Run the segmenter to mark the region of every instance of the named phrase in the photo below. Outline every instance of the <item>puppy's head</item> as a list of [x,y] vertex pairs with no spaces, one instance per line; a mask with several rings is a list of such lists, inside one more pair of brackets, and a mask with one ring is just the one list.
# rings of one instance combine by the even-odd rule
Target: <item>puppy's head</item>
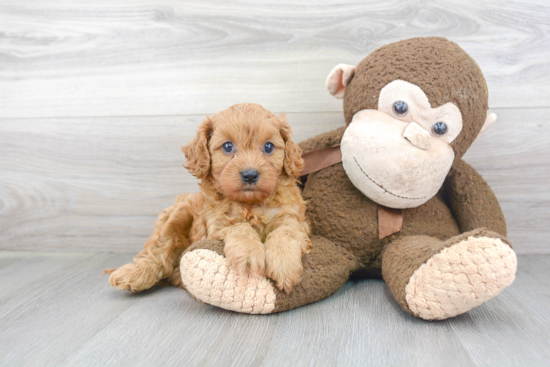
[[251,204],[263,202],[276,190],[281,177],[297,178],[304,166],[299,146],[291,140],[291,130],[286,121],[286,116],[278,117],[257,104],[237,104],[207,119],[200,125],[196,138],[182,149],[188,161],[186,168],[198,178],[212,182],[215,188],[230,200],[243,202]]

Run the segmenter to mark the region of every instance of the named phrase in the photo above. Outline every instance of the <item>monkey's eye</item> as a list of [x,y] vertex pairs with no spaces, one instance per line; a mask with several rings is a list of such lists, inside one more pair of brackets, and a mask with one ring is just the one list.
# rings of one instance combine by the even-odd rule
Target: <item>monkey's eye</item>
[[226,153],[232,153],[234,149],[233,143],[230,141],[226,142],[222,145],[222,150]]
[[264,151],[266,154],[270,154],[273,153],[274,149],[275,149],[274,145],[270,142],[266,142],[264,146]]
[[394,103],[393,108],[394,111],[396,115],[401,116],[405,116],[408,112],[408,106],[406,102],[402,101],[398,101]]
[[440,136],[445,134],[447,132],[448,128],[446,123],[444,122],[436,122],[432,127],[432,132],[436,135]]

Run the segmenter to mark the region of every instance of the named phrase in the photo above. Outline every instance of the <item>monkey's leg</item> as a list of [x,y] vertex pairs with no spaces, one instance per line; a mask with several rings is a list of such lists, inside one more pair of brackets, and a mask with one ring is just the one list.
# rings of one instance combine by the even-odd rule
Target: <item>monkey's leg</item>
[[485,229],[477,229],[452,238],[444,242],[428,236],[407,236],[388,245],[383,252],[382,265],[383,277],[398,303],[408,312],[415,316],[428,320],[441,320],[464,313],[492,298],[512,283],[515,277],[517,262],[515,253],[508,242],[503,236]]
[[344,249],[321,237],[311,237],[313,248],[311,252],[305,255],[302,259],[304,269],[300,281],[289,294],[279,290],[268,277],[238,276],[234,269],[227,266],[221,241],[201,241],[194,244],[183,254],[180,269],[184,287],[196,298],[206,303],[226,309],[244,313],[264,314],[281,312],[320,300],[327,297],[337,291],[348,279],[351,273],[361,267],[356,258]]
[[[150,237],[145,244],[143,250],[134,257],[134,263],[127,264],[117,269],[107,269],[103,272],[110,274],[109,281],[110,285],[122,290],[126,290],[134,292],[148,289],[152,287],[163,279],[167,278],[171,281],[175,269],[179,277],[179,261],[184,250],[190,245],[188,237],[193,218],[192,214],[197,200],[196,194],[179,195],[175,204],[165,210],[160,214],[154,230]],[[180,281],[170,282],[179,285]]]

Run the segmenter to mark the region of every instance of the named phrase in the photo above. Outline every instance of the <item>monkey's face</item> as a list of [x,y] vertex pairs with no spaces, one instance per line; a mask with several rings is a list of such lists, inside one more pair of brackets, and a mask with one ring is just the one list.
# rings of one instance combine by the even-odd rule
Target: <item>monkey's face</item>
[[421,205],[437,194],[453,164],[457,163],[475,139],[484,133],[497,120],[494,113],[487,114],[488,104],[488,92],[486,83],[480,68],[470,56],[457,45],[443,38],[429,37],[409,39],[386,45],[374,51],[359,63],[357,67],[344,64],[336,65],[326,79],[326,87],[333,96],[344,99],[344,116],[348,126],[341,143],[344,169],[355,186],[372,200],[382,205],[394,208],[409,208]]
[[450,144],[462,131],[462,116],[458,107],[450,102],[433,109],[427,97],[420,87],[402,80],[394,80],[381,89],[377,109],[367,109],[357,112],[345,132],[341,144],[343,166],[352,183],[369,198],[381,205],[400,209],[417,207],[436,195],[443,183],[453,163],[455,154]]

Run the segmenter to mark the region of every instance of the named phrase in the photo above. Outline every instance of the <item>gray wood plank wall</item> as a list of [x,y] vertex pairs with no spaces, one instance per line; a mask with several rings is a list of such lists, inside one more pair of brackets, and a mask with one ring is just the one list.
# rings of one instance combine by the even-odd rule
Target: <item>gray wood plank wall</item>
[[138,1],[0,0],[0,250],[62,250],[137,251],[148,235],[157,213],[179,193],[197,190],[196,180],[183,169],[180,146],[190,139],[205,113],[214,113],[238,102],[256,102],[275,112],[287,112],[297,141],[343,125],[342,104],[324,92],[324,79],[335,63],[355,64],[373,50],[392,41],[418,36],[444,36],[456,42],[474,57],[484,71],[490,91],[490,106],[499,117],[496,125],[470,149],[465,158],[488,180],[502,204],[509,226],[509,237],[519,253],[549,253],[550,211],[550,4],[546,1],[367,1],[363,0],[289,1]]

